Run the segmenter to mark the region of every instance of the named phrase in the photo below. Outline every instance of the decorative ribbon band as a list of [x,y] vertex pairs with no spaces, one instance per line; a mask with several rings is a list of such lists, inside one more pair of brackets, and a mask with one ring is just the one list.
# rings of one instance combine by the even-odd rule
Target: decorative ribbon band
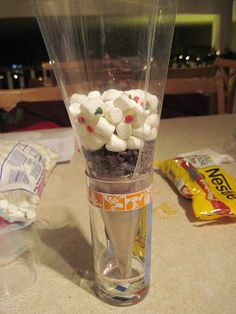
[[144,190],[133,193],[125,194],[108,194],[100,192],[95,191],[89,188],[88,187],[89,201],[93,206],[106,210],[111,211],[130,211],[142,208],[147,205],[151,203],[151,194],[152,186],[150,186]]

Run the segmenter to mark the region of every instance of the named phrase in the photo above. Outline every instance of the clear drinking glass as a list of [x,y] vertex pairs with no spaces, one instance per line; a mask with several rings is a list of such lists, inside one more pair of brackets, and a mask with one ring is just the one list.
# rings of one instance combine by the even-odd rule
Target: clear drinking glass
[[34,238],[34,233],[31,226],[21,229],[8,232],[0,235],[0,300],[16,295],[19,292],[32,285],[36,281],[38,273],[39,267],[39,259]]
[[122,181],[104,181],[91,178],[87,175],[87,181],[90,209],[90,217],[94,259],[94,263],[96,278],[97,294],[103,300],[111,304],[121,306],[135,304],[141,301],[148,293],[150,278],[151,229],[152,219],[152,200],[151,196],[152,178],[152,173],[134,180]]

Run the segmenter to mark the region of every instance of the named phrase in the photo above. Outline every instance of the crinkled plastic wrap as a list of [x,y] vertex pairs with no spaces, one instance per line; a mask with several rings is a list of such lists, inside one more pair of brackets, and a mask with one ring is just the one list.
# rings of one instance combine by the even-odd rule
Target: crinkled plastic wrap
[[50,149],[38,144],[18,141],[9,141],[1,140],[0,145],[0,233],[11,231],[25,227],[33,222],[36,218],[36,209],[39,203],[41,194],[46,182],[48,176],[60,157]]
[[181,195],[186,198],[192,199],[192,205],[195,216],[203,220],[208,220],[215,219],[227,216],[236,217],[236,180],[219,166],[220,163],[232,161],[232,158],[228,155],[219,154],[209,149],[181,155],[173,159],[158,161],[155,164],[161,171],[164,176],[167,177]]

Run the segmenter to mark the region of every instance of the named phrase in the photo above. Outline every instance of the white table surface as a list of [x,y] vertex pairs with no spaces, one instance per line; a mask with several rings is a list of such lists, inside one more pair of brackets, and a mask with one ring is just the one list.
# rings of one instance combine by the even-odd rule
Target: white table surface
[[[139,304],[126,308],[119,308],[103,303],[93,293],[92,257],[87,200],[83,167],[80,156],[76,155],[70,163],[58,164],[49,178],[43,193],[39,209],[39,222],[34,225],[40,240],[39,248],[41,261],[41,266],[37,282],[31,287],[11,298],[0,302],[0,314],[37,314],[116,313],[149,313],[172,314],[236,313],[236,275],[235,271],[236,259],[236,221],[228,220],[208,223],[196,221],[193,216],[190,202],[179,198],[174,190],[158,174],[154,174],[154,198],[152,246],[151,285],[149,293],[145,300]],[[180,153],[201,149],[206,147],[219,150],[236,125],[236,115],[217,116],[161,120],[155,158],[162,159],[172,157]],[[236,177],[236,162],[223,166],[226,170]]]

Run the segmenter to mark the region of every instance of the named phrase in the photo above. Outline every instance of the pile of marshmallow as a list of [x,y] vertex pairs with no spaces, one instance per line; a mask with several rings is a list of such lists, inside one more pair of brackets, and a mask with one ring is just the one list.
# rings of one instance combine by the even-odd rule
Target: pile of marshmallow
[[[40,200],[40,195],[49,175],[59,159],[59,155],[47,147],[40,144],[22,141],[6,140],[1,140],[0,145],[0,222],[2,218],[11,223],[16,222],[24,222],[29,224],[36,220],[37,216],[37,210]],[[39,158],[44,166],[41,170],[43,179],[38,187],[38,180],[30,180],[35,177],[35,173],[40,170],[38,163]],[[29,156],[28,160],[23,159],[25,156]]]
[[134,150],[141,148],[143,141],[153,141],[157,136],[157,130],[159,121],[158,108],[158,100],[156,96],[139,89],[135,89],[127,91],[121,91],[113,89],[109,89],[102,94],[98,91],[92,91],[87,95],[77,94],[73,94],[70,100],[69,112],[81,144],[85,149],[93,151],[101,149],[105,145],[106,150],[114,152],[121,152],[127,149]]
[[35,194],[31,194],[28,200],[26,197],[22,197],[22,201],[17,204],[15,203],[17,202],[11,202],[5,198],[0,199],[0,216],[3,216],[7,221],[12,222],[17,221],[34,220],[36,217],[36,209],[39,203],[40,199],[38,195]]

